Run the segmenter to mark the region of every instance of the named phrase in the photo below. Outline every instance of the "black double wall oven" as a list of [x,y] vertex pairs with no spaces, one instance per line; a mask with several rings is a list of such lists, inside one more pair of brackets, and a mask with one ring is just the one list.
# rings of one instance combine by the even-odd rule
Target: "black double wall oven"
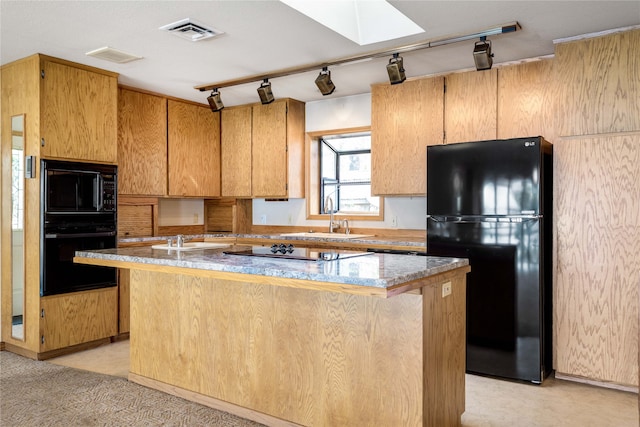
[[76,251],[115,248],[117,236],[117,167],[112,165],[96,164],[50,160],[41,160],[41,215],[40,276],[41,296],[53,295],[116,286],[116,268],[76,264],[72,261]]

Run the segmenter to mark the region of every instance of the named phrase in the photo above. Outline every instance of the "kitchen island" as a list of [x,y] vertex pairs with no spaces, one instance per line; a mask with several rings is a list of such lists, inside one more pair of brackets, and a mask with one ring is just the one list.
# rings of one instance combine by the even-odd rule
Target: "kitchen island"
[[156,250],[146,246],[76,253],[75,262],[130,269],[131,303],[131,345],[129,380],[269,425],[304,425],[449,426],[460,425],[465,393],[465,276],[469,269],[466,259],[380,254],[369,254],[326,261],[306,261],[227,255],[222,252],[236,247],[188,251]]

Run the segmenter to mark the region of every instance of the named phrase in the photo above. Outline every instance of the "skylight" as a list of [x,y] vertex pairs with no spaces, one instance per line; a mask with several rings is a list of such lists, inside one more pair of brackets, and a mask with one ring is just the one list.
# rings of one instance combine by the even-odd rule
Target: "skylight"
[[360,45],[366,45],[391,40],[425,32],[423,29],[399,11],[385,0],[280,0],[284,3],[332,30]]

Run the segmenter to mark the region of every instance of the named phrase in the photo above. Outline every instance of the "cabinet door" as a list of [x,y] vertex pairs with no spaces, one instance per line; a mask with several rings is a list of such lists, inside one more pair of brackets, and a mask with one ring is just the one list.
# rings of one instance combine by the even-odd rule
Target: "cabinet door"
[[226,197],[251,197],[252,157],[252,106],[248,106],[225,108],[221,113],[221,196]]
[[449,143],[488,140],[496,139],[497,135],[497,69],[482,71],[473,71],[448,75],[446,79],[445,112],[444,122],[445,126],[445,142]]
[[118,193],[130,195],[146,195],[163,196],[167,194],[167,99],[125,89],[118,89]]
[[554,71],[553,60],[541,60],[498,68],[498,95],[497,138],[502,139],[535,136],[542,136],[552,143],[556,140],[557,94],[556,85],[554,79],[550,78]]
[[443,143],[443,111],[444,81],[443,77],[438,77],[404,82],[400,85],[376,85],[372,87],[372,104],[371,121],[372,143],[372,193],[378,195],[424,195],[426,191],[426,146]]
[[117,163],[117,80],[115,76],[107,75],[54,62],[43,60],[41,64],[43,73],[41,91],[41,135],[44,141],[44,145],[41,150],[43,156],[54,158],[111,163]]
[[287,100],[280,100],[267,105],[253,105],[252,129],[252,138],[253,142],[252,153],[252,189],[254,197],[287,197],[288,164],[287,159]]
[[42,311],[41,324],[42,333],[40,351],[43,352],[89,342],[117,335],[118,331],[118,290],[116,286],[92,291],[78,292],[41,298],[40,302]]
[[220,197],[220,114],[213,112],[207,107],[172,100],[168,100],[168,171],[169,196]]

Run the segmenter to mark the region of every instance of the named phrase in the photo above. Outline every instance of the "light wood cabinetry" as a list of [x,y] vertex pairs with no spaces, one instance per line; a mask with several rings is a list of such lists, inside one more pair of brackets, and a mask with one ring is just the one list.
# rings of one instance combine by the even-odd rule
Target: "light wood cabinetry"
[[474,71],[450,74],[445,77],[446,87],[444,120],[445,136],[445,142],[449,143],[475,141],[497,139],[497,92],[498,70],[494,68],[486,71]]
[[256,198],[304,198],[304,147],[305,107],[304,103],[291,99],[282,99],[266,105],[254,104],[252,111],[252,195]]
[[212,112],[208,107],[169,99],[168,104],[168,192],[170,196],[220,197],[220,114]]
[[140,195],[163,196],[167,194],[167,99],[162,97],[121,88],[118,92],[118,193],[128,195]]
[[41,298],[41,342],[40,353],[89,342],[117,335],[118,312],[117,287],[113,287],[97,290],[52,296]]
[[43,56],[41,60],[41,138],[42,144],[41,153],[43,157],[110,163],[117,163],[117,74],[90,69]]
[[[117,331],[117,311],[114,316],[110,309],[117,310],[117,303],[110,293],[116,294],[116,287],[104,292],[90,291],[63,297],[40,297],[40,173],[39,160],[43,158],[115,164],[117,160],[117,74],[38,54],[2,66],[1,90],[2,168],[2,200],[0,248],[2,255],[1,280],[2,294],[2,338],[6,349],[33,358],[46,358],[48,353],[69,345],[78,346],[85,342],[114,335]],[[11,116],[24,115],[24,156],[33,156],[37,159],[34,179],[24,179],[24,223],[23,227],[24,245],[24,340],[11,335],[12,311],[11,221],[5,219],[11,218],[11,137],[5,133],[11,129]],[[41,317],[44,308],[46,317]]]
[[372,101],[371,124],[372,146],[371,152],[372,160],[372,193],[376,195],[424,195],[426,191],[426,145],[443,144],[443,123],[444,77],[436,77],[407,81],[400,85],[381,84],[372,86]]
[[563,136],[588,135],[630,131],[640,131],[640,114],[638,114],[640,93],[640,30],[634,30],[613,35],[560,44],[556,45],[556,58],[558,73],[558,80],[562,83],[559,88],[562,107],[560,111],[559,134]]
[[638,386],[638,286],[640,275],[640,162],[640,60],[640,29],[628,32],[561,44],[556,47],[556,76],[562,107],[559,111],[560,136],[554,146],[554,188],[557,242],[557,270],[554,285],[554,330],[556,357],[556,376],[587,379],[604,383]]
[[252,112],[253,108],[250,104],[244,106],[225,108],[221,113],[221,196],[226,197],[250,198],[252,194]]
[[555,81],[552,77],[554,72],[554,63],[552,59],[547,59],[498,68],[498,83],[497,138],[502,139],[535,136],[542,136],[552,143],[557,140],[557,119],[558,115],[557,100],[557,92]]

